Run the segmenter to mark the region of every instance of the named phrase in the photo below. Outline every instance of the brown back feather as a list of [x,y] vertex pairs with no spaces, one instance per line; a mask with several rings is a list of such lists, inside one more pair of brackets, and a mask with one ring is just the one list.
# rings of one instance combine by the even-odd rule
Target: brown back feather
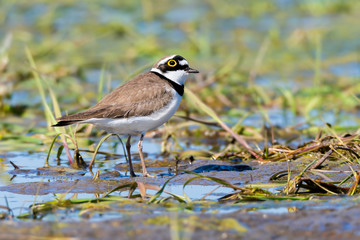
[[[137,76],[133,79],[120,86],[106,96],[94,106],[86,111],[61,117],[57,119],[60,122],[53,126],[63,126],[60,124],[68,125],[77,122],[83,121],[92,118],[127,118],[135,116],[145,116],[164,107],[173,97],[172,92],[168,90],[171,88],[170,84],[165,80],[159,77],[155,74],[151,72],[148,72]],[[167,87],[163,87],[165,83]]]

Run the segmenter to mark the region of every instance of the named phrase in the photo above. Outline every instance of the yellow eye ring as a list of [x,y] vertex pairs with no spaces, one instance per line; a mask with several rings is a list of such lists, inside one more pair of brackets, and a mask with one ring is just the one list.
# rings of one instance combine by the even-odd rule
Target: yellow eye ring
[[168,66],[173,67],[175,67],[177,64],[178,63],[174,60],[170,60],[167,62]]

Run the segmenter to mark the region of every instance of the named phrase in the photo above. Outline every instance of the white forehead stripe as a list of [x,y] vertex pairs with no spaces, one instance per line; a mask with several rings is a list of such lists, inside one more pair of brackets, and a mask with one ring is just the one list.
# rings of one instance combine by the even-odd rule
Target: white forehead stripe
[[175,57],[177,55],[172,55],[164,59],[157,63],[159,64],[156,66],[159,66],[163,64],[167,63],[167,61]]
[[184,59],[180,61],[179,60],[179,64],[183,66],[188,65],[188,62]]

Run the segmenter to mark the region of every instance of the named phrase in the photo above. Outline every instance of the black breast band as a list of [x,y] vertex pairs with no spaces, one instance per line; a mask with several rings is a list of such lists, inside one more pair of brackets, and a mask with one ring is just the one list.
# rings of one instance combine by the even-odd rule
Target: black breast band
[[173,89],[181,96],[183,96],[184,92],[184,85],[181,85],[169,79],[162,75],[157,72],[151,72],[153,73],[160,77],[161,78],[169,82]]

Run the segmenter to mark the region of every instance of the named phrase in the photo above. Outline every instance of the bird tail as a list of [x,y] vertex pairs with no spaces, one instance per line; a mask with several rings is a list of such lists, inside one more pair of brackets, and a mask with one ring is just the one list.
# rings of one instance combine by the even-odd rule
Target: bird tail
[[60,120],[60,121],[50,127],[59,127],[66,126],[76,123],[80,122],[82,120]]

